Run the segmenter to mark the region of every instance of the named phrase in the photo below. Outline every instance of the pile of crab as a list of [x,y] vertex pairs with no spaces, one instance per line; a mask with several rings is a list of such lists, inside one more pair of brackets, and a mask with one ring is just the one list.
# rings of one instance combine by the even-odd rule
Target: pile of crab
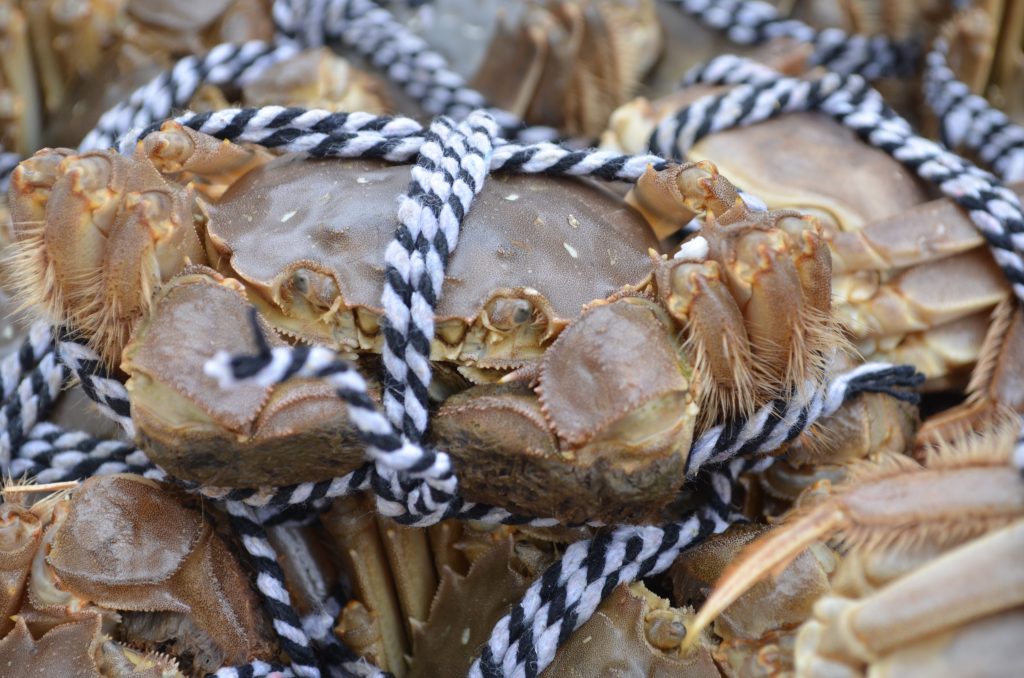
[[[0,0],[0,143],[22,154],[0,204],[3,243],[0,436],[0,674],[102,676],[288,675],[731,676],[1005,676],[1024,664],[1024,441],[1024,222],[1016,191],[970,163],[990,164],[1004,180],[1017,179],[1024,132],[1015,122],[1024,13],[1015,3],[946,3],[563,0],[472,7],[441,0],[395,15],[367,0],[314,3]],[[859,126],[882,98],[857,74],[862,72],[913,125],[968,156],[965,160],[909,131],[903,141]],[[974,203],[907,150],[932,148],[990,198]],[[435,234],[409,233],[407,215],[416,199],[443,222]],[[389,476],[380,465],[390,442],[420,459]],[[469,108],[469,122],[416,122]],[[864,88],[836,106],[834,88]],[[923,77],[925,98],[908,93]]]

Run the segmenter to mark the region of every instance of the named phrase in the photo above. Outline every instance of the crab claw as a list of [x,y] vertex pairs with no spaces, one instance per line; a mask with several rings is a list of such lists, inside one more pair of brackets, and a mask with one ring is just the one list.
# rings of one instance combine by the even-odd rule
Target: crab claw
[[[434,418],[433,433],[451,454],[464,462],[460,470],[461,485],[468,498],[505,505],[531,515],[553,515],[564,521],[653,519],[677,495],[697,413],[691,390],[691,372],[673,341],[671,322],[654,302],[636,297],[594,304],[560,335],[545,355],[539,376],[538,397],[521,383],[478,386],[447,400]],[[495,483],[495,476],[515,476],[517,483]]]
[[754,409],[758,377],[744,320],[729,290],[722,268],[717,262],[687,257],[668,260],[654,256],[655,278],[665,307],[674,320],[685,328],[687,339],[685,347],[699,385],[698,389],[702,420],[707,423],[739,416]]
[[735,187],[708,161],[671,166],[661,171],[655,171],[650,165],[624,199],[643,215],[659,238],[665,238],[683,228],[698,214],[720,214],[728,210],[737,200],[738,193]]
[[[214,485],[241,487],[295,483],[341,475],[356,468],[362,461],[362,452],[346,413],[331,388],[323,383],[296,381],[270,388],[254,384],[242,385],[227,392],[218,388],[215,379],[203,373],[203,365],[218,349],[236,353],[252,353],[258,347],[249,326],[249,306],[235,281],[224,279],[211,270],[193,266],[171,281],[156,296],[152,314],[140,324],[131,343],[125,348],[122,369],[130,375],[127,386],[132,398],[133,416],[141,443],[153,460],[178,477]],[[280,344],[267,326],[262,332]],[[280,464],[281,454],[288,454],[289,464]]]
[[159,172],[167,174],[184,173],[179,179],[201,179],[198,184],[203,192],[212,198],[219,198],[230,184],[249,171],[269,161],[272,157],[268,150],[255,146],[243,146],[200,133],[173,121],[167,121],[156,131],[146,136],[140,143],[139,155],[148,159]]
[[149,162],[139,157],[128,159],[112,151],[73,154],[65,149],[47,149],[19,165],[12,178],[11,201],[16,240],[11,255],[12,280],[24,307],[39,307],[50,320],[69,323],[84,333],[109,364],[115,364],[135,322],[149,309],[151,292],[190,262],[199,264],[206,258],[193,222],[193,198],[191,189],[167,182]]
[[835,348],[844,346],[844,341],[831,315],[830,256],[814,219],[790,210],[753,212],[739,200],[730,210],[707,222],[700,233],[709,241],[710,257],[721,265],[732,294],[744,318],[752,352],[761,377],[761,398],[772,398],[803,390],[808,383],[820,383],[828,358]]

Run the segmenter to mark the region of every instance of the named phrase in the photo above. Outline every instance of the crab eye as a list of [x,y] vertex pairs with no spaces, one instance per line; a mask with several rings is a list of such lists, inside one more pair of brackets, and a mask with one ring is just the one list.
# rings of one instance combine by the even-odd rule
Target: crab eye
[[304,268],[299,268],[292,273],[289,282],[289,287],[293,292],[306,298],[317,307],[330,308],[339,294],[339,289],[333,277],[317,271]]
[[528,300],[517,298],[497,298],[489,305],[488,314],[490,324],[496,329],[504,331],[510,331],[530,321],[533,316],[534,307]]
[[306,294],[309,289],[309,277],[305,270],[299,270],[292,275],[290,287],[295,291],[301,294]]

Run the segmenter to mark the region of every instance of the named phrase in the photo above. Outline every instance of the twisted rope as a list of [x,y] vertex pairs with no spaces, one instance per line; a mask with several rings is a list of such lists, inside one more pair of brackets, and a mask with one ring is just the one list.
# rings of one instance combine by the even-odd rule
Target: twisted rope
[[734,463],[710,474],[708,485],[718,497],[702,509],[690,513],[678,521],[659,526],[624,526],[569,546],[561,559],[550,567],[529,587],[521,601],[495,625],[491,635],[469,671],[470,678],[513,677],[536,677],[551,663],[558,648],[577,629],[591,617],[598,606],[618,584],[657,574],[665,570],[683,549],[699,543],[713,533],[724,531],[736,518],[731,509],[732,489],[740,472],[766,468],[772,460],[737,459]]
[[[421,124],[407,117],[375,116],[364,113],[333,113],[325,110],[268,106],[260,108],[225,109],[201,114],[187,113],[174,119],[178,123],[216,138],[239,143],[255,143],[278,151],[306,153],[313,158],[376,158],[404,164],[416,159],[424,142],[426,132]],[[667,165],[663,157],[652,155],[629,155],[591,148],[569,149],[553,142],[519,143],[495,138],[488,170],[567,176],[589,176],[609,181],[636,181],[650,164],[661,170]],[[162,120],[125,139],[121,151],[129,154],[143,134],[159,129]]]
[[41,321],[32,324],[27,335],[17,350],[10,353],[0,362],[0,402],[5,401],[14,393],[20,383],[40,362],[46,355],[54,351],[54,337],[51,325]]
[[[682,158],[688,149],[703,136],[714,131],[751,124],[791,111],[818,110],[831,116],[873,146],[885,151],[965,209],[988,243],[994,257],[1009,281],[1017,298],[1024,301],[1024,216],[1019,199],[993,176],[935,142],[917,135],[906,121],[885,104],[880,95],[860,76],[829,73],[812,81],[779,76],[766,81],[760,68],[748,68],[745,72],[753,82],[740,85],[726,93],[704,97],[659,123],[649,142],[651,150],[676,158]],[[696,70],[692,79],[708,84],[725,83],[724,68]],[[725,66],[737,63],[736,57],[729,57]],[[742,75],[727,78],[735,82]]]
[[939,120],[942,141],[951,148],[968,150],[994,169],[1004,182],[1024,181],[1024,127],[1014,123],[1005,114],[994,107],[984,98],[972,93],[967,85],[957,79],[947,63],[948,45],[944,39],[938,39],[927,56],[923,80],[925,101]]
[[431,49],[423,39],[411,31],[388,11],[370,0],[277,0],[272,8],[275,22],[281,34],[298,40],[306,46],[325,44],[341,45],[357,53],[378,68],[432,116],[442,115],[461,120],[477,109],[486,109],[504,130],[503,134],[531,140],[552,139],[558,137],[556,129],[541,126],[527,127],[519,118],[507,111],[489,106],[481,93],[467,86],[463,78],[448,67],[446,59],[439,53]]
[[311,641],[291,603],[289,594],[285,586],[284,572],[278,562],[276,553],[267,538],[266,532],[249,507],[237,502],[224,502],[224,507],[231,519],[232,526],[240,538],[247,553],[251,556],[256,573],[256,586],[262,595],[264,607],[270,617],[282,649],[292,661],[291,670],[299,678],[320,678],[321,673]]
[[121,382],[110,376],[100,357],[88,345],[65,333],[58,339],[58,353],[61,362],[65,365],[77,376],[86,395],[99,406],[100,412],[120,425],[128,437],[135,437],[134,425],[131,419],[130,402],[127,391]]
[[770,3],[753,0],[668,0],[679,10],[696,18],[707,26],[720,30],[733,42],[742,45],[756,45],[780,38],[789,38],[796,42],[810,44],[813,48],[808,67],[820,66],[842,74],[859,74],[871,80],[883,77],[909,75],[913,72],[921,47],[916,41],[898,42],[886,36],[850,35],[837,28],[816,29],[800,21],[783,17]]
[[94,129],[88,133],[79,146],[79,150],[105,149],[116,145],[117,141],[132,129],[145,127],[156,121],[166,119],[185,106],[204,83],[219,85],[233,84],[244,85],[274,64],[294,56],[299,51],[296,45],[252,41],[239,45],[227,43],[216,46],[203,56],[190,55],[181,59],[169,70],[158,75],[148,83],[133,91],[129,97],[103,114]]
[[59,361],[53,349],[53,334],[51,330],[37,323],[31,328],[28,336],[16,352],[6,357],[0,367],[0,385],[3,391],[0,403],[0,468],[8,468],[13,458],[28,439],[29,433],[34,426],[49,415],[69,375],[68,369]]

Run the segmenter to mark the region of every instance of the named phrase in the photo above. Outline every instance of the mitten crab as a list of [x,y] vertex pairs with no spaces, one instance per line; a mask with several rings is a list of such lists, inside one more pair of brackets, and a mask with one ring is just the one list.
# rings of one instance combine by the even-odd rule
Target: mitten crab
[[[914,365],[928,377],[931,388],[963,384],[972,365],[977,361],[993,308],[1009,294],[1009,287],[968,215],[949,198],[933,199],[912,173],[882,151],[871,147],[822,113],[791,113],[767,121],[702,137],[686,153],[693,160],[707,159],[717,164],[739,187],[762,198],[771,209],[794,208],[817,216],[832,255],[835,314],[864,357]],[[707,87],[692,87],[657,102],[638,99],[616,111],[602,142],[606,147],[632,153],[645,152],[650,141],[667,148],[673,145],[671,125],[658,126],[695,99],[714,90]]]
[[[671,259],[657,253],[659,243],[643,217],[616,195],[589,181],[539,176],[492,176],[464,220],[460,245],[450,256],[445,293],[436,308],[430,356],[437,366],[435,441],[457,458],[465,497],[568,520],[650,518],[676,496],[695,424],[747,413],[774,397],[792,394],[818,382],[835,338],[829,323],[829,259],[815,220],[791,210],[752,212],[711,164],[676,165],[650,176],[644,193],[706,220],[702,231]],[[155,461],[180,478],[237,487],[319,480],[349,472],[362,458],[342,408],[325,385],[300,382],[221,393],[201,366],[216,350],[253,351],[246,323],[246,300],[256,306],[272,339],[328,344],[368,366],[382,349],[383,254],[397,224],[391,206],[408,185],[408,168],[372,160],[311,160],[287,155],[267,163],[266,151],[221,142],[170,122],[141,142],[131,158],[107,152],[42,151],[21,165],[12,179],[11,204],[18,229],[14,270],[26,303],[79,330],[109,363],[127,373],[139,441]]]

